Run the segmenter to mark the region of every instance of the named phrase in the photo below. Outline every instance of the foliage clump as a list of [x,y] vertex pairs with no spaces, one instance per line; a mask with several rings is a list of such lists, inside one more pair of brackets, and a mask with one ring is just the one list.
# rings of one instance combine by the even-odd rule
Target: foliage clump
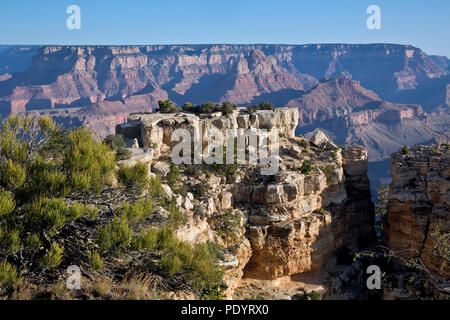
[[22,283],[22,280],[17,271],[16,267],[5,260],[1,260],[0,263],[0,288],[1,286],[10,287],[15,287]]
[[159,100],[158,103],[159,107],[159,111],[162,113],[176,113],[180,111],[181,111],[172,101],[168,100],[163,101]]
[[171,187],[172,187],[179,181],[180,177],[180,172],[178,166],[174,165],[176,164],[171,164],[170,169],[167,175],[167,184]]
[[126,144],[122,136],[120,135],[109,135],[105,138],[104,143],[107,145],[114,151],[115,151],[115,157],[117,161],[126,160],[130,158],[132,154],[130,150],[126,149]]
[[103,266],[103,261],[100,255],[97,251],[92,251],[88,253],[88,258],[92,268],[96,271],[99,271]]
[[183,111],[198,114],[209,114],[217,112],[221,112],[224,116],[229,117],[233,112],[233,111],[237,109],[237,105],[231,103],[227,101],[220,104],[212,102],[206,102],[200,105],[193,105],[190,103],[185,103],[183,107],[182,106]]
[[53,243],[50,248],[48,252],[41,260],[41,266],[51,268],[49,269],[54,269],[58,267],[61,263],[63,258],[63,255],[64,247],[60,247],[57,243]]
[[330,186],[335,184],[338,182],[337,179],[334,174],[334,167],[331,165],[326,165],[322,167],[321,168],[322,172],[324,173],[327,179],[327,185]]
[[148,177],[148,173],[149,169],[147,164],[142,162],[138,162],[131,166],[124,165],[120,167],[117,173],[117,177],[119,182],[126,186],[134,188],[138,192],[142,192],[147,186],[149,181]]
[[305,160],[300,168],[300,170],[302,174],[306,174],[310,173],[313,169],[313,167],[309,161]]
[[250,105],[246,107],[246,109],[247,113],[252,114],[257,111],[260,110],[268,110],[273,111],[275,110],[275,106],[271,103],[269,102],[263,101],[256,105]]
[[146,219],[153,211],[153,203],[152,199],[140,199],[131,204],[127,202],[123,204],[117,208],[117,214],[122,217],[128,220],[140,221]]
[[221,236],[227,238],[231,238],[236,237],[238,233],[241,226],[242,220],[242,215],[239,211],[230,209],[223,214],[219,217],[216,228],[217,233]]
[[401,149],[400,151],[402,155],[406,155],[409,154],[409,148],[406,146],[408,145],[404,145]]
[[64,166],[68,174],[68,181],[73,190],[81,192],[93,191],[98,194],[105,186],[111,184],[112,175],[115,165],[115,156],[105,144],[99,143],[94,140],[91,132],[83,127],[75,129],[68,134],[68,145],[65,153]]
[[97,231],[97,242],[99,246],[102,251],[110,251],[113,249],[121,251],[125,250],[131,243],[133,232],[126,218],[124,217],[115,217],[111,222],[101,227]]

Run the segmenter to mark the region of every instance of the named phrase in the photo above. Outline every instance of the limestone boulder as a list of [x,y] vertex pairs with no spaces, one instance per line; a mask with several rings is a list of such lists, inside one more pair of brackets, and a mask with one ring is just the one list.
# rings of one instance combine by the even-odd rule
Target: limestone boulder
[[154,164],[152,168],[152,172],[162,177],[166,177],[170,170],[170,166],[166,163],[158,162]]
[[337,150],[338,148],[335,144],[331,142],[323,132],[319,130],[317,130],[311,138],[310,142],[317,147],[327,150]]

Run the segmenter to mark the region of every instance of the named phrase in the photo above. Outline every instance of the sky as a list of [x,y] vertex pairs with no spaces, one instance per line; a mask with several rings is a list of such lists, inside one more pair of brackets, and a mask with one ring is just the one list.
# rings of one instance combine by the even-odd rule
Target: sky
[[[337,43],[388,43],[409,44],[420,48],[429,54],[450,56],[450,0],[279,0],[275,1],[259,0],[78,0],[2,0],[0,6],[0,44],[108,45],[173,44],[216,44],[221,43],[246,44],[250,43],[285,44]],[[381,11],[381,29],[368,30],[366,23],[367,19],[370,15],[366,11],[370,5],[378,5]],[[70,15],[65,11],[69,5],[77,5],[81,11],[81,29],[67,29],[66,21]]]

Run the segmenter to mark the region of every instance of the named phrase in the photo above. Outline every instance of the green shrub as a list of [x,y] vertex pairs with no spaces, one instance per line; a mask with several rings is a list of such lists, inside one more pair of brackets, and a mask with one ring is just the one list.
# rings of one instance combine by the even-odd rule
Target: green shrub
[[161,268],[170,276],[172,276],[180,272],[183,264],[179,257],[175,254],[171,252],[169,252],[166,254],[161,258],[159,263]]
[[104,139],[104,143],[109,146],[112,150],[119,150],[117,149],[125,148],[126,145],[124,140],[122,136],[120,135],[109,135]]
[[181,273],[189,285],[199,294],[201,298],[205,298],[213,296],[219,299],[222,295],[219,289],[223,276],[223,272],[215,262],[217,255],[215,248],[209,243],[205,243],[194,246],[186,242],[175,239],[171,245],[163,250],[162,257],[159,264],[163,271],[172,276]]
[[150,228],[148,229],[143,231],[139,233],[133,241],[132,244],[132,248],[133,250],[140,251],[144,249],[152,251],[153,250],[157,248],[159,234],[158,233],[158,229],[154,228]]
[[215,163],[211,165],[215,172],[220,175],[226,177],[230,176],[235,174],[239,166],[239,165],[235,163],[233,164],[219,164]]
[[201,172],[198,165],[188,165],[184,172],[186,175],[191,176],[195,178],[198,178],[201,174]]
[[311,291],[310,295],[309,293],[309,298],[312,300],[322,300],[322,298],[321,294],[315,291]]
[[13,212],[15,208],[15,203],[13,194],[7,191],[1,190],[0,191],[0,218],[5,215],[7,215]]
[[48,197],[63,197],[67,195],[69,191],[69,189],[66,183],[67,178],[65,172],[58,171],[59,169],[57,163],[46,161],[43,158],[39,157],[27,167],[28,177],[23,193],[26,194],[27,198]]
[[176,164],[171,164],[169,172],[167,175],[167,184],[171,187],[173,187],[179,180],[180,172],[178,166],[174,165]]
[[156,176],[156,177],[154,176],[150,178],[149,187],[148,186],[149,195],[153,197],[157,197],[162,195],[163,194],[163,190],[160,178]]
[[124,148],[119,148],[116,152],[116,161],[126,160],[130,158],[132,154],[133,153],[129,150]]
[[169,203],[168,208],[169,214],[168,219],[168,223],[176,228],[177,227],[181,224],[186,222],[186,216],[180,211],[175,203]]
[[158,234],[157,247],[162,250],[166,249],[169,250],[173,248],[176,244],[178,240],[177,240],[174,229],[171,227],[165,225],[159,229]]
[[127,203],[123,203],[120,207],[117,208],[117,214],[122,217],[126,218],[128,220],[134,220],[139,221],[144,219],[148,217],[153,211],[153,201],[150,199],[140,199],[131,204]]
[[32,226],[36,229],[41,230],[43,229],[48,231],[51,236],[59,232],[70,219],[69,212],[68,208],[63,199],[38,199],[29,205],[27,209],[29,216],[29,221]]
[[25,246],[29,249],[36,249],[40,247],[42,243],[41,242],[39,235],[36,233],[30,233],[25,240]]
[[406,155],[409,154],[409,150],[407,146],[408,145],[404,145],[401,149],[400,151],[402,155]]
[[176,107],[172,101],[169,100],[161,101],[162,100],[158,101],[159,109],[160,112],[163,113],[176,113],[182,110],[179,109],[181,108]]
[[102,251],[109,251],[113,249],[122,250],[126,249],[130,245],[133,233],[130,227],[128,222],[125,218],[121,217],[115,217],[111,222],[105,225],[98,228],[96,234],[97,242],[99,246]]
[[184,185],[181,185],[175,188],[173,188],[173,192],[178,195],[181,195],[185,197],[187,195],[188,191],[188,190],[187,186],[183,184]]
[[322,172],[324,173],[327,179],[327,185],[330,186],[337,183],[337,179],[334,176],[334,167],[330,165],[326,165],[326,166],[321,167]]
[[92,268],[96,271],[99,271],[103,266],[103,261],[100,255],[97,251],[92,251],[88,253],[88,258]]
[[310,162],[306,160],[305,160],[302,165],[300,169],[301,173],[306,174],[310,173],[311,172],[313,168]]
[[115,155],[116,161],[126,160],[130,158],[132,154],[131,150],[126,149],[126,144],[122,136],[120,135],[109,135],[105,138],[104,143],[107,145],[114,151],[116,152]]
[[21,242],[20,231],[16,229],[12,229],[7,231],[0,230],[0,241],[1,245],[6,253],[11,254],[17,253],[20,249],[21,245]]
[[86,205],[86,216],[90,218],[91,219],[95,219],[99,214],[100,213],[97,207],[88,205],[87,207]]
[[5,260],[1,260],[0,263],[0,286],[12,287],[16,287],[22,283],[22,279],[21,278],[18,274],[16,267],[9,263]]
[[[203,300],[209,300],[207,301],[216,300],[222,300],[223,298],[223,293],[220,288],[220,284],[212,284],[214,285],[207,286],[204,288],[202,290],[200,298]],[[250,299],[253,300],[257,300],[255,299]],[[262,300],[264,299],[259,299]]]
[[41,267],[47,267],[51,269],[55,269],[56,268],[61,264],[63,257],[63,255],[64,247],[61,247],[57,245],[59,244],[53,243],[47,254],[41,259]]
[[269,110],[273,111],[275,110],[275,106],[271,103],[270,102],[262,101],[257,107],[258,110]]
[[229,117],[237,107],[238,106],[229,102],[224,102],[221,107],[221,111],[224,116]]
[[159,267],[169,276],[180,274],[186,281],[200,296],[220,298],[221,294],[219,289],[223,276],[223,270],[216,264],[217,252],[217,247],[208,242],[206,243],[194,246],[187,242],[179,240],[176,235],[173,227],[165,225],[159,228],[150,228],[139,233],[132,242],[132,246],[133,250],[148,250],[159,254],[161,258],[158,263]]
[[200,292],[200,298],[206,299],[213,294],[216,298],[220,298],[221,296],[219,289],[224,274],[222,269],[216,264],[217,252],[217,248],[209,242],[201,244],[194,247],[193,256],[190,264],[188,264],[186,268],[188,273],[184,276],[190,285],[192,287],[198,292]]
[[81,217],[85,214],[87,210],[85,205],[79,202],[74,202],[70,207],[68,213],[68,218],[70,221],[74,221]]
[[196,185],[195,185],[194,189],[194,193],[197,197],[201,197],[205,195],[206,193],[206,188],[204,184],[200,183]]
[[66,150],[64,156],[64,166],[68,173],[68,182],[74,190],[80,192],[93,191],[98,194],[105,186],[110,185],[113,171],[115,166],[115,155],[111,151],[107,145],[95,141],[91,132],[83,127],[75,129],[68,134]]
[[145,163],[139,162],[132,166],[121,166],[117,173],[118,180],[123,184],[128,187],[136,188],[137,192],[142,192],[147,186],[149,181],[148,176],[148,165]]
[[10,159],[7,161],[2,163],[0,167],[1,177],[2,182],[3,186],[10,188],[14,188],[16,189],[22,187],[25,181],[26,177],[26,168],[21,165],[22,164],[15,163]]
[[240,227],[241,227],[242,215],[239,211],[230,209],[225,212],[225,213],[218,217],[218,222],[216,230],[219,235],[223,237],[232,237],[236,236],[239,231]]

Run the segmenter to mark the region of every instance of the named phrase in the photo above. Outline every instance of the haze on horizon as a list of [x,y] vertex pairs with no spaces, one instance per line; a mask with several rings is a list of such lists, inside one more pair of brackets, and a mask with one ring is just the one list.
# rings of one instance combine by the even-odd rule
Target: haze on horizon
[[[224,2],[202,0],[184,1],[179,0],[149,1],[130,0],[126,1],[50,0],[37,1],[25,0],[2,3],[0,14],[0,43],[11,45],[19,44],[30,45],[132,45],[167,44],[266,44],[381,43],[409,44],[422,49],[428,54],[443,55],[450,57],[450,21],[447,16],[450,11],[450,2],[446,0],[414,1],[363,0],[359,1],[347,0],[336,1],[328,0],[319,1],[289,0],[272,1],[264,0],[231,0]],[[78,5],[81,9],[81,30],[68,30],[65,22],[69,16],[65,11],[69,5]],[[381,30],[369,30],[365,24],[369,14],[365,11],[369,5],[378,5],[381,9]]]

